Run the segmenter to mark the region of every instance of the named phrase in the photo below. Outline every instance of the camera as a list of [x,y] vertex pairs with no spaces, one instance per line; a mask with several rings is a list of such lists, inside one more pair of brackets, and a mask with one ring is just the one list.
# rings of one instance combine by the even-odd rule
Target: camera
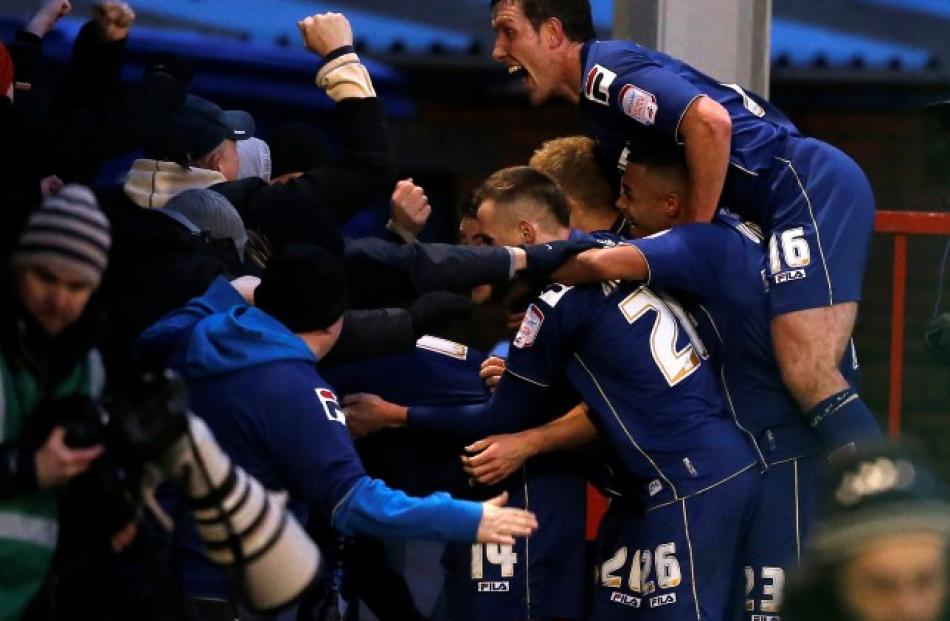
[[182,379],[170,370],[160,374],[149,374],[143,377],[123,396],[111,395],[100,401],[90,396],[78,395],[48,401],[39,410],[29,433],[35,446],[43,445],[53,427],[60,425],[66,429],[65,444],[71,448],[85,448],[101,444],[105,447],[103,455],[93,463],[85,477],[85,483],[96,492],[103,506],[104,528],[116,530],[138,518],[141,505],[141,483],[146,464],[155,463],[188,429],[188,411],[186,391]]

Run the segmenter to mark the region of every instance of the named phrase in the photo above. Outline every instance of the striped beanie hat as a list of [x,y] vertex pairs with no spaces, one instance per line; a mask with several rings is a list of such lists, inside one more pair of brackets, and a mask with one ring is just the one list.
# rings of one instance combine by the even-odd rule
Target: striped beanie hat
[[107,265],[111,238],[108,219],[98,206],[95,196],[87,187],[75,184],[68,184],[58,193],[45,198],[39,208],[32,212],[20,236],[12,258],[13,266],[20,267],[43,265],[60,265],[73,270],[89,278],[90,282],[97,286]]

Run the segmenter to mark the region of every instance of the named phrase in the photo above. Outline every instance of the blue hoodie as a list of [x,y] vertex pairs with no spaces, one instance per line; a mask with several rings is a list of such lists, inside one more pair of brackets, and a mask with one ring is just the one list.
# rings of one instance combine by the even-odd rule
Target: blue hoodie
[[[188,380],[192,410],[206,421],[221,446],[232,459],[269,489],[289,492],[291,510],[303,522],[311,511],[319,512],[341,533],[443,540],[475,541],[482,510],[478,503],[455,500],[443,492],[419,499],[411,497],[367,476],[355,450],[334,392],[316,370],[317,359],[303,341],[267,313],[248,305],[224,278],[218,278],[202,296],[160,320],[139,338],[137,357],[151,365],[162,363],[180,372]],[[191,595],[219,596],[203,587],[188,590]]]

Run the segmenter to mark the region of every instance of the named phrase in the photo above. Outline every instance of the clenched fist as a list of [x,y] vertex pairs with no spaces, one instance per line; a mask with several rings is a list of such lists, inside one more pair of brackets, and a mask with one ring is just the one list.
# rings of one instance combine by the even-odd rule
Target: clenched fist
[[305,47],[320,56],[324,56],[341,47],[353,45],[353,36],[350,24],[346,17],[340,13],[325,13],[311,16],[299,21],[298,25]]
[[113,0],[105,0],[95,5],[93,9],[93,22],[99,31],[101,38],[105,41],[117,41],[127,37],[132,24],[136,16],[134,11],[127,3]]
[[69,13],[72,7],[69,0],[46,0],[32,17],[25,28],[26,31],[42,38],[53,28],[59,19]]
[[418,235],[424,227],[428,218],[433,210],[423,188],[413,183],[413,179],[410,178],[398,181],[391,197],[391,220],[394,226],[409,233],[414,237]]

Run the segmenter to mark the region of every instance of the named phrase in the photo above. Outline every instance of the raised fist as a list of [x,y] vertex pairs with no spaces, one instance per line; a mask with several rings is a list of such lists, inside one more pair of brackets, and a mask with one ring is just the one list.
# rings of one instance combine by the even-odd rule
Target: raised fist
[[423,188],[413,183],[412,179],[405,179],[397,182],[391,198],[391,220],[394,225],[416,236],[422,231],[432,210]]
[[320,56],[324,56],[341,47],[353,45],[353,36],[350,24],[346,17],[340,13],[325,13],[307,17],[297,23],[305,47]]
[[25,30],[42,38],[53,28],[60,18],[69,13],[72,7],[69,0],[45,0],[35,14],[33,15],[25,28]]
[[99,31],[103,41],[117,41],[127,37],[132,24],[136,16],[134,11],[127,3],[113,0],[105,0],[95,5],[93,9],[93,22]]

